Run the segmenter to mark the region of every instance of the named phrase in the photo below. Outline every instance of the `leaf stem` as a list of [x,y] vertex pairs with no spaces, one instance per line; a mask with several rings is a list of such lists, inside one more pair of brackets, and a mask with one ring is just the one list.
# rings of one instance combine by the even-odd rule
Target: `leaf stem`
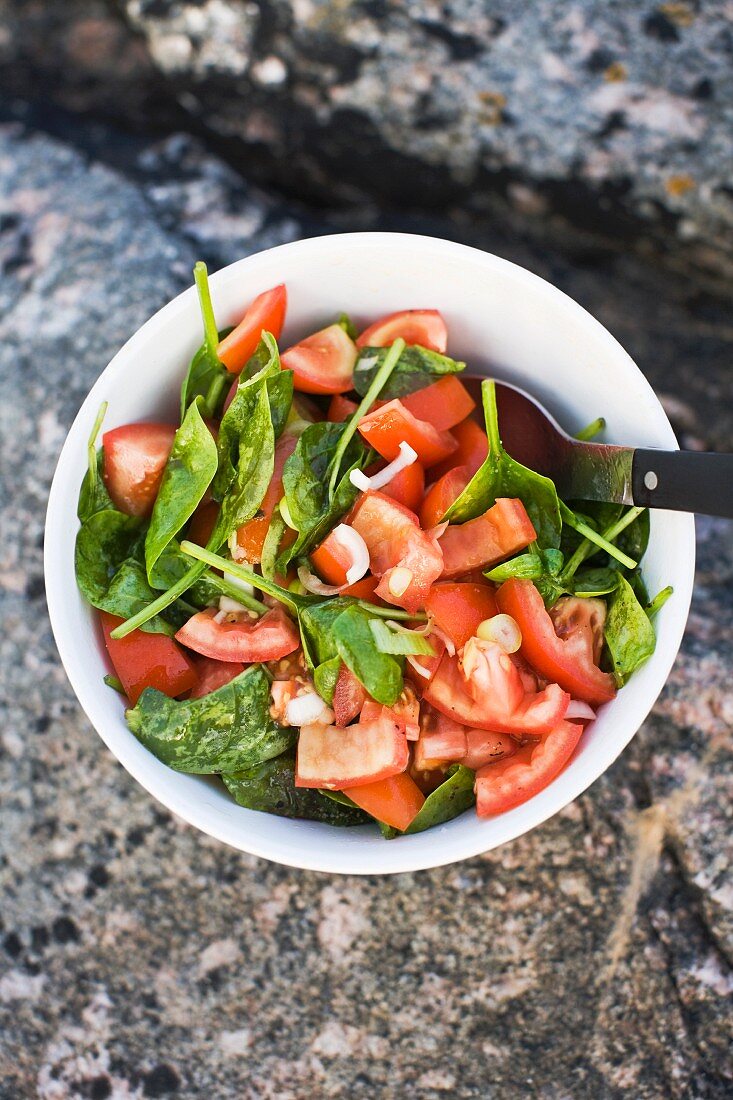
[[661,608],[667,601],[673,593],[673,586],[665,586],[644,609],[651,621]]
[[135,615],[128,619],[113,630],[110,636],[116,640],[122,639],[168,607],[192,585],[205,571],[205,567],[200,563],[196,563],[169,589]]
[[605,429],[606,425],[606,421],[604,417],[598,417],[590,423],[575,435],[575,439],[579,441],[589,441],[595,438],[599,433]]
[[183,541],[180,546],[182,552],[213,568],[220,569],[232,575],[249,583],[283,603],[295,612],[314,601],[300,597],[284,589],[273,581],[256,573],[250,568],[241,564],[221,557],[208,550],[188,541]]
[[580,519],[561,500],[560,509],[562,520],[581,534],[590,542],[603,549],[623,565],[630,569],[634,569],[638,563],[616,547],[606,538]]
[[[216,576],[212,578],[215,582],[217,588],[221,589],[222,594],[228,596],[237,601],[247,608],[261,615],[267,612],[268,609],[266,605],[252,595],[244,591],[236,585],[228,581],[226,577]],[[232,573],[231,569],[227,568],[226,573]]]
[[[625,529],[632,524],[645,509],[638,506],[631,508],[599,535],[581,521],[577,521],[577,517],[561,502],[561,510],[564,520],[585,536],[583,540],[569,560],[561,575],[561,580],[565,582],[573,576],[579,567],[592,551],[594,545],[603,547],[614,557],[629,568],[635,568],[637,563],[616,548],[608,549],[614,539]],[[565,519],[565,511],[569,512],[576,522],[572,523]],[[592,538],[575,523],[581,525],[592,533]]]
[[204,341],[208,354],[219,363],[217,351],[219,342],[218,333],[209,287],[207,265],[202,261],[198,261],[195,265],[193,271],[194,280],[197,288],[204,330]]
[[409,612],[398,608],[375,605],[365,600],[357,600],[359,606],[377,617],[398,620],[405,620],[423,622],[428,622],[428,617],[426,614]]
[[93,484],[96,480],[97,470],[96,441],[108,408],[108,401],[103,401],[99,409],[92,428],[88,441],[88,465],[90,477]]
[[103,682],[108,686],[124,696],[126,693],[123,685],[119,678],[113,675],[109,674],[103,677]]
[[495,381],[486,379],[482,383],[482,400],[489,444],[489,453],[498,454],[502,448],[498,423],[498,412]]

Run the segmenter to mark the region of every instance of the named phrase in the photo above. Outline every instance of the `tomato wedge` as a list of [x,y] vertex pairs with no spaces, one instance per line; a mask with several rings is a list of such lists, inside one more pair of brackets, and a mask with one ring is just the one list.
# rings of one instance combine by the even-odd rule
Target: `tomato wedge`
[[287,304],[287,294],[285,285],[281,284],[258,295],[251,303],[238,325],[219,343],[217,351],[219,358],[231,373],[240,373],[256,350],[263,331],[268,331],[278,340],[284,323]]
[[196,614],[177,632],[176,639],[194,651],[219,661],[251,663],[278,660],[295,651],[300,643],[299,635],[296,627],[281,608],[277,606],[257,620],[215,622],[216,608],[209,608]]
[[352,556],[349,551],[331,531],[324,541],[310,555],[312,565],[324,582],[331,585],[341,586],[347,584],[347,572],[353,563]]
[[433,586],[425,603],[425,609],[433,618],[435,626],[450,638],[457,649],[462,648],[475,633],[478,626],[482,621],[498,613],[495,589],[487,583],[483,584],[468,582],[441,582]]
[[357,403],[345,397],[341,394],[335,394],[331,399],[327,413],[326,419],[330,422],[341,423],[347,420],[358,408]]
[[295,778],[295,786],[333,789],[347,789],[388,778],[406,770],[409,760],[409,751],[405,737],[396,724],[382,717],[375,722],[354,724],[341,729],[334,726],[302,725],[298,741]]
[[447,430],[453,428],[470,415],[476,406],[474,401],[461,381],[454,375],[446,375],[435,382],[401,399],[405,407],[417,418],[430,422],[437,430]]
[[387,496],[401,504],[412,512],[417,512],[423,499],[425,480],[425,474],[422,465],[418,462],[414,462],[399,472],[381,491]]
[[353,373],[358,353],[355,344],[339,324],[334,324],[313,334],[284,352],[281,358],[282,367],[294,371],[294,386],[297,391],[313,394],[340,394],[353,389]]
[[572,756],[583,732],[583,725],[563,720],[538,743],[525,745],[512,758],[487,765],[477,771],[475,785],[477,801],[476,807],[478,816],[485,817],[505,812],[525,802],[548,786],[562,771]]
[[493,732],[482,729],[467,729],[466,734],[466,753],[457,761],[474,771],[486,765],[515,754],[518,749],[518,743],[511,735]]
[[420,703],[415,693],[406,682],[399,700],[391,707],[386,707],[370,699],[366,699],[361,709],[361,721],[370,721],[378,719],[381,714],[393,721],[402,729],[409,741],[417,741],[420,734]]
[[571,697],[553,682],[540,692],[528,692],[516,663],[496,647],[482,642],[487,650],[475,696],[470,693],[468,680],[462,673],[458,660],[445,653],[436,672],[424,691],[424,699],[448,717],[470,728],[477,728],[523,736],[539,736],[556,727],[563,720]]
[[425,421],[417,419],[403,404],[399,399],[393,399],[360,419],[358,429],[365,441],[382,456],[390,461],[398,456],[400,443],[404,441],[414,449],[423,467],[427,468],[444,459],[456,449],[457,444],[450,432],[441,432]]
[[347,666],[342,662],[340,666],[332,703],[335,719],[335,726],[344,728],[360,714],[367,698],[364,687]]
[[575,698],[596,706],[612,700],[616,693],[614,678],[609,674],[601,671],[593,661],[592,644],[583,630],[572,632],[562,639],[557,636],[551,617],[546,610],[540,593],[531,581],[513,577],[499,588],[497,598],[501,611],[512,616],[516,620],[522,635],[521,653],[539,674],[558,683]]
[[475,474],[485,460],[488,454],[488,438],[485,432],[473,418],[469,417],[451,429],[451,433],[456,443],[456,448],[451,457],[435,467],[433,473],[435,477],[440,477],[447,473],[454,467],[459,465],[468,467],[471,477]]
[[466,731],[464,726],[432,708],[423,708],[420,736],[415,746],[414,765],[418,771],[428,771],[443,767],[449,763],[461,759],[467,752]]
[[449,578],[465,574],[477,568],[485,568],[499,562],[523,549],[536,538],[536,532],[521,500],[514,498],[499,498],[493,506],[483,515],[462,524],[450,524],[439,540],[444,559],[444,577]]
[[421,809],[425,801],[425,796],[408,773],[404,772],[380,781],[348,789],[348,796],[355,804],[376,819],[401,831],[407,829]]
[[154,688],[171,697],[176,697],[194,688],[197,682],[196,669],[179,645],[167,635],[135,630],[122,639],[111,639],[111,632],[125,620],[100,610],[100,618],[106,647],[116,673],[122,683],[130,702],[134,706],[143,690],[148,687]]
[[380,605],[384,604],[376,594],[376,590],[379,584],[379,578],[369,574],[352,585],[344,587],[340,595],[347,596],[351,596],[357,599],[365,600]]
[[444,354],[447,347],[447,329],[441,314],[436,310],[407,310],[393,313],[381,318],[362,332],[356,340],[357,347],[381,347],[390,345],[400,337],[409,345],[419,345]]
[[437,526],[442,520],[446,512],[459,496],[470,480],[472,476],[467,466],[457,466],[440,478],[430,487],[425,495],[419,514],[421,523],[426,530]]
[[236,538],[241,557],[252,565],[260,562],[265,539],[271,523],[273,511],[283,496],[283,471],[286,460],[294,451],[298,441],[298,435],[285,431],[278,440],[275,448],[273,476],[256,515],[250,520],[238,529]]
[[195,659],[195,666],[198,678],[198,682],[189,695],[190,699],[200,698],[215,691],[229,682],[245,670],[245,664],[220,661],[200,656]]
[[369,550],[371,572],[381,578],[375,593],[387,602],[403,607],[409,611],[416,611],[423,606],[431,586],[442,572],[442,555],[435,543],[420,527],[415,514],[379,492],[364,493],[357,503],[349,523],[363,538]]
[[146,516],[151,513],[159,489],[161,478],[171,450],[176,429],[171,425],[156,423],[133,423],[106,432],[103,437],[104,467],[104,480],[112,501],[120,511],[136,516]]

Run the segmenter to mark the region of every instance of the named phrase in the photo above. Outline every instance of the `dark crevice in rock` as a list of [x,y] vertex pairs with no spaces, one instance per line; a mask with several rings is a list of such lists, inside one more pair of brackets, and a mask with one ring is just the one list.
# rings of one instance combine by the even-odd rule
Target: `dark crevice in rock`
[[684,905],[695,922],[696,930],[707,949],[712,953],[719,957],[724,968],[733,976],[733,949],[722,941],[711,925],[706,912],[704,892],[690,879],[680,855],[678,845],[672,831],[665,838],[663,853],[667,856],[670,867],[676,877]]

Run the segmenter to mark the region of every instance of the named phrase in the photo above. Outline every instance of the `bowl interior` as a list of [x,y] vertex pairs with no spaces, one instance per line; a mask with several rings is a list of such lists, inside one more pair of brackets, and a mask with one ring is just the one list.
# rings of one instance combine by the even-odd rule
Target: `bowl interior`
[[[101,680],[107,669],[95,618],[77,591],[74,578],[75,508],[84,468],[86,440],[101,401],[110,401],[105,429],[136,420],[175,418],[180,384],[187,362],[202,339],[195,293],[190,288],[149,320],[118,353],[94,386],[69,432],[55,475],[48,507],[45,560],[49,611],[61,658],[81,704],[108,747],[135,778],[171,810],[200,829],[240,849],[287,864],[332,872],[381,873],[436,866],[482,852],[523,833],[565,806],[606,769],[635,733],[665,682],[680,643],[689,606],[694,566],[693,517],[671,512],[654,512],[644,572],[651,593],[670,583],[676,590],[657,619],[658,645],[655,654],[588,729],[571,764],[553,784],[530,802],[496,819],[479,821],[473,812],[425,834],[386,842],[371,828],[343,829],[282,819],[237,807],[217,780],[176,774],[149,754],[126,728],[121,701]],[[619,344],[582,308],[543,280],[504,260],[461,245],[403,234],[350,234],[294,242],[237,262],[211,277],[212,292],[219,325],[233,323],[256,293],[285,280],[290,298],[284,345],[347,311],[359,325],[398,308],[440,308],[449,326],[449,354],[466,359],[470,370],[505,377],[535,394],[571,433],[599,415],[606,416],[608,442],[676,448],[671,427],[649,384]]]

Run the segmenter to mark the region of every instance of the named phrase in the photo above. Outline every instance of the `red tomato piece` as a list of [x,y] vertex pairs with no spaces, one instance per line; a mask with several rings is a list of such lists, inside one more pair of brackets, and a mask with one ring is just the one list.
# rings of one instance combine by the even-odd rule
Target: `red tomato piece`
[[453,428],[470,415],[476,406],[474,401],[461,381],[454,375],[446,375],[435,382],[401,399],[405,407],[417,418],[428,422],[439,430],[447,430]]
[[285,285],[281,284],[258,295],[251,303],[238,325],[219,343],[217,351],[219,358],[231,373],[239,373],[245,366],[257,348],[263,331],[269,332],[278,340],[284,323],[287,304],[287,294]]
[[525,802],[548,786],[560,773],[568,763],[582,735],[583,725],[563,720],[538,743],[525,745],[512,758],[487,765],[477,771],[475,784],[477,816],[486,817],[505,812]]
[[460,760],[467,752],[466,730],[464,726],[432,708],[424,707],[419,738],[415,747],[414,764],[418,771],[428,771],[443,767],[450,762]]
[[362,786],[348,788],[348,796],[354,803],[377,820],[401,831],[407,829],[421,809],[426,798],[409,774],[404,772],[386,779]]
[[351,417],[358,407],[356,403],[350,399],[345,397],[341,394],[335,394],[332,398],[329,405],[326,418],[329,422],[342,423]]
[[337,727],[345,727],[359,715],[365,703],[367,696],[364,687],[347,666],[342,662],[340,666],[333,699],[332,706],[335,716],[335,723]]
[[112,501],[120,511],[136,516],[147,516],[152,512],[164,469],[172,447],[176,429],[171,425],[156,423],[133,423],[106,432],[103,437],[104,465],[104,480]]
[[558,683],[575,698],[596,706],[611,700],[616,694],[614,679],[609,673],[602,672],[593,661],[592,640],[583,626],[561,638],[557,636],[553,622],[544,605],[541,595],[531,581],[513,577],[499,588],[497,598],[501,611],[512,616],[516,620],[522,635],[521,653],[539,674]]
[[245,665],[241,663],[218,661],[207,657],[197,656],[195,660],[195,666],[198,677],[198,682],[189,695],[190,699],[200,698],[215,691],[229,682],[245,670]]
[[409,684],[405,683],[403,691],[400,697],[392,707],[386,707],[373,700],[367,698],[361,709],[361,721],[374,721],[382,715],[394,722],[405,732],[408,741],[417,741],[420,734],[420,703],[414,691]]
[[295,651],[300,643],[298,631],[294,624],[280,607],[276,607],[257,620],[215,622],[216,608],[209,608],[192,616],[176,634],[177,640],[196,652],[220,661],[251,663],[278,660]]
[[199,505],[192,516],[187,529],[186,538],[200,546],[206,547],[217,520],[219,512],[219,505],[214,501]]
[[197,682],[196,669],[183,650],[173,639],[166,635],[135,630],[122,639],[111,639],[111,632],[125,620],[100,610],[100,618],[106,647],[116,673],[122,683],[130,702],[134,706],[143,690],[148,687],[153,687],[171,697],[176,697],[194,688]]
[[273,476],[256,515],[237,530],[237,542],[242,558],[251,564],[260,563],[265,539],[271,523],[273,511],[283,496],[283,471],[286,460],[294,451],[298,441],[298,436],[285,430],[277,441],[275,449]]
[[390,462],[398,456],[400,443],[404,441],[414,449],[423,467],[427,468],[439,462],[456,450],[457,444],[451,433],[439,431],[430,424],[414,417],[399,399],[391,400],[360,419],[358,429],[365,441]]
[[424,469],[419,462],[415,462],[401,470],[382,490],[383,494],[398,502],[413,512],[417,512],[423,498],[425,479]]
[[450,524],[439,540],[444,559],[444,577],[449,578],[459,576],[475,569],[491,566],[517,553],[536,538],[536,532],[521,500],[514,498],[500,498],[485,514],[462,524]]
[[384,604],[376,594],[376,590],[379,584],[379,578],[369,574],[352,585],[344,587],[340,595],[348,596],[380,605]]
[[424,697],[433,707],[464,726],[523,736],[539,736],[554,728],[563,719],[571,698],[554,682],[539,692],[528,691],[519,668],[508,655],[489,643],[477,643],[476,663],[467,666],[466,651],[474,645],[469,641],[464,652],[464,669],[470,666],[473,682],[463,675],[458,660],[444,654],[437,671],[424,691]]
[[294,373],[294,386],[297,391],[313,394],[340,394],[353,389],[353,373],[358,353],[355,344],[340,325],[334,324],[315,333],[287,350],[281,357],[281,364],[284,369],[291,369]]
[[352,527],[362,536],[369,550],[371,572],[381,578],[376,593],[388,603],[395,604],[413,612],[423,606],[431,586],[442,571],[442,554],[432,539],[420,529],[416,515],[398,503],[379,493],[369,492],[362,495],[354,508],[350,522]]
[[472,417],[469,417],[451,429],[451,433],[456,443],[456,448],[451,457],[435,467],[433,471],[434,476],[441,477],[456,465],[467,466],[471,476],[475,474],[488,456],[488,438],[485,431],[480,427]]
[[463,491],[471,479],[471,474],[467,466],[456,466],[437,480],[428,490],[425,496],[419,513],[422,526],[427,530],[436,526],[443,520],[443,516]]
[[487,583],[457,582],[441,582],[433,586],[426,601],[425,607],[428,614],[432,615],[435,626],[450,638],[457,649],[462,648],[470,637],[474,636],[478,625],[484,620],[498,614],[495,589]]
[[391,345],[396,339],[401,338],[409,345],[419,345],[444,354],[447,347],[447,329],[441,314],[436,310],[407,310],[393,313],[381,318],[363,331],[357,339],[357,347],[381,347]]
[[378,781],[405,771],[409,762],[409,752],[406,739],[396,724],[381,717],[375,722],[354,724],[342,729],[336,727],[313,724],[301,727],[298,741],[295,780],[295,786],[333,789],[345,789]]
[[312,565],[324,582],[331,585],[341,586],[347,583],[347,572],[353,563],[351,554],[335,535],[333,530],[320,545],[312,552],[310,557]]
[[518,744],[514,738],[507,734],[493,732],[482,729],[467,729],[466,734],[466,754],[457,761],[474,771],[484,766],[513,755],[517,752]]

